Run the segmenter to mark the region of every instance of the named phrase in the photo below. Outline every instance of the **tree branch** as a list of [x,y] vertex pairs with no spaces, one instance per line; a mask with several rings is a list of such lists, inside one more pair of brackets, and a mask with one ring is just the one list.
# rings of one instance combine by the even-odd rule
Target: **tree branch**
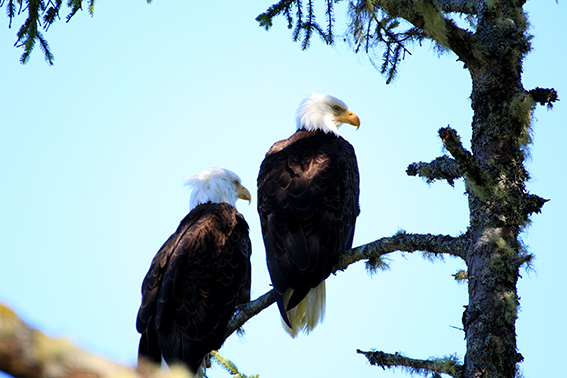
[[463,177],[464,173],[459,164],[455,160],[450,158],[447,156],[441,156],[429,163],[419,162],[410,164],[406,170],[407,175],[412,176],[417,176],[426,178],[428,183],[431,183],[438,179],[445,179],[452,186],[454,186],[454,180]]
[[[367,258],[367,268],[373,269],[382,264],[381,260],[381,256],[392,252],[399,251],[411,252],[420,251],[437,255],[448,254],[457,257],[464,258],[465,250],[465,241],[463,236],[459,237],[453,237],[445,235],[417,234],[410,234],[403,232],[399,232],[391,237],[385,237],[372,242],[343,252],[340,257],[338,262],[334,267],[332,271],[333,274],[339,271],[343,271],[351,264]],[[258,298],[243,305],[239,306],[238,311],[234,314],[227,327],[225,338],[227,338],[246,323],[250,319],[275,302],[275,298],[273,290],[271,290]]]
[[[0,303],[0,370],[5,372],[15,377],[30,378],[58,378],[81,377],[101,378],[120,377],[128,378],[147,377],[157,377],[159,369],[149,365],[139,370],[127,367],[90,353],[74,345],[71,340],[64,338],[50,338],[41,332],[30,327],[21,320],[11,309]],[[175,375],[179,378],[183,375]]]
[[536,87],[535,89],[528,91],[528,93],[533,99],[533,100],[541,105],[546,105],[550,110],[553,106],[553,102],[559,101],[558,95],[556,90],[552,88],[551,89],[543,88]]
[[527,217],[533,213],[540,213],[542,208],[545,203],[549,201],[549,199],[545,199],[533,194],[529,194],[525,196],[525,201],[523,207],[524,212]]
[[473,180],[477,185],[482,186],[486,183],[486,180],[482,169],[470,152],[465,149],[462,145],[459,137],[456,131],[449,127],[439,129],[439,135],[443,142],[445,147],[451,154],[465,172],[467,177]]
[[412,234],[401,231],[390,237],[385,237],[372,242],[343,252],[340,257],[338,262],[333,269],[333,273],[344,270],[351,264],[361,260],[368,259],[371,266],[373,260],[379,260],[383,255],[397,251],[410,252],[421,251],[437,255],[449,254],[455,257],[464,258],[465,252],[465,241],[463,236],[459,237],[453,237],[446,235],[418,234]]
[[229,337],[233,333],[245,324],[245,322],[275,302],[275,297],[273,289],[256,299],[245,304],[239,306],[236,312],[228,323],[225,335],[225,339]]
[[456,356],[445,357],[441,359],[436,359],[422,360],[409,358],[397,353],[393,354],[385,353],[380,351],[366,352],[357,349],[357,353],[365,355],[371,365],[375,365],[383,368],[400,367],[407,369],[410,373],[423,375],[426,376],[430,373],[434,373],[433,376],[438,376],[438,374],[447,374],[455,378],[460,377],[463,369],[463,365],[458,363]]
[[473,66],[477,65],[478,59],[475,54],[477,50],[477,39],[475,35],[466,30],[460,28],[450,19],[443,14],[443,11],[450,12],[450,9],[459,7],[469,9],[466,13],[470,13],[469,5],[473,1],[459,0],[440,0],[431,2],[412,0],[408,1],[382,0],[376,4],[387,13],[395,17],[401,17],[419,29],[423,30],[429,38],[438,43],[439,45],[452,51],[468,66]]

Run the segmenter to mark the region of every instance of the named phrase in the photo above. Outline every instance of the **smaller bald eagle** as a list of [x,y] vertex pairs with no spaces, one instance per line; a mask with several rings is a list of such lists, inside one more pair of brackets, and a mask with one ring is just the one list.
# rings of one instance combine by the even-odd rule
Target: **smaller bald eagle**
[[293,338],[301,331],[310,332],[323,319],[325,311],[325,281],[338,261],[339,253],[352,247],[356,219],[359,213],[359,173],[354,148],[338,133],[338,127],[345,122],[360,127],[359,117],[348,109],[345,103],[334,97],[315,93],[302,101],[296,115],[297,131],[287,139],[275,143],[267,153],[261,165],[258,177],[258,206],[268,267],[278,306],[286,330]]
[[234,206],[238,198],[251,201],[250,194],[236,174],[228,170],[215,168],[202,172],[187,180],[186,184],[192,188],[189,213],[181,222],[176,232],[171,235],[155,256],[142,285],[142,302],[138,313],[136,327],[141,336],[139,347],[139,360],[146,359],[159,364],[163,356],[167,364],[183,363],[195,374],[206,355],[212,350],[219,349],[223,343],[226,327],[237,305],[250,301],[251,269],[250,261],[251,249],[248,224]]

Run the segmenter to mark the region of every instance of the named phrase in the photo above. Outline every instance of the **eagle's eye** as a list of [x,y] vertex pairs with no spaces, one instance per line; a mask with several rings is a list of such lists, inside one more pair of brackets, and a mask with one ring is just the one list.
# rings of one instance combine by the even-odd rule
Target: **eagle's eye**
[[336,104],[334,107],[333,105],[333,110],[336,112],[338,112],[342,109],[338,106]]

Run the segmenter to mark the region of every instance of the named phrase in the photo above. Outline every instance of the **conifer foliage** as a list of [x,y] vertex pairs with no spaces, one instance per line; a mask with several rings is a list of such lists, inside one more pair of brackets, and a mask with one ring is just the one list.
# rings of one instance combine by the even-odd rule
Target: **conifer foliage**
[[[63,0],[0,0],[0,8],[5,7],[9,22],[10,29],[14,20],[19,16],[25,16],[25,20],[17,32],[15,46],[24,50],[19,61],[23,64],[27,63],[36,44],[38,42],[48,64],[54,65],[54,56],[42,31],[47,32],[50,27],[60,16],[63,5]],[[78,11],[83,9],[83,2],[88,8],[88,12],[93,16],[95,0],[67,0],[66,4],[70,11],[65,17],[67,23]]]

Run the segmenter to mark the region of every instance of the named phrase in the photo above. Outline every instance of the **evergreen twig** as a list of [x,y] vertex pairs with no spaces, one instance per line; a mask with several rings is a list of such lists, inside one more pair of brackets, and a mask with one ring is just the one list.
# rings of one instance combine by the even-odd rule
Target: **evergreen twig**
[[226,357],[222,355],[217,351],[211,351],[211,356],[224,368],[235,378],[259,378],[259,375],[248,376],[241,373],[236,365],[231,360]]
[[213,350],[212,352],[211,350],[211,356],[224,368],[232,375],[240,374],[239,373],[237,366],[230,360],[218,352]]
[[[16,34],[17,39],[14,46],[24,50],[19,60],[23,64],[27,63],[36,44],[38,42],[48,64],[53,65],[54,57],[51,51],[47,40],[40,31],[41,27],[46,33],[52,24],[59,18],[59,13],[63,4],[63,0],[38,0],[18,1],[20,8],[16,11],[15,0],[8,0],[6,13],[9,19],[9,28],[11,28],[13,19],[23,11],[27,11],[28,15]],[[70,9],[70,13],[66,17],[67,23],[82,7],[83,0],[67,0],[67,5]],[[92,17],[94,10],[95,0],[88,0],[88,10]],[[3,7],[5,1],[0,1],[0,7]]]

